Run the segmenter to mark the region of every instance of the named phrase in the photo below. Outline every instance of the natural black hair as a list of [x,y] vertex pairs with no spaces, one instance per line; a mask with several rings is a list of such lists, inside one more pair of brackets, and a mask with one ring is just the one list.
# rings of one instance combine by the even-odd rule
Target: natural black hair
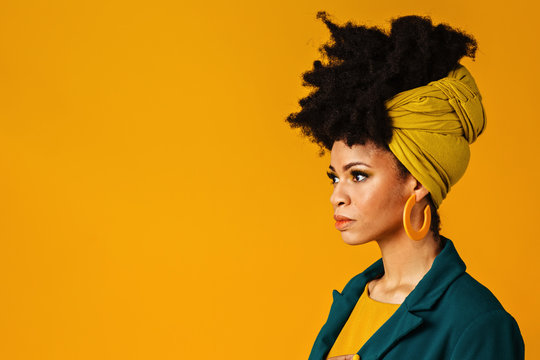
[[[468,56],[474,60],[477,47],[476,39],[469,35],[444,23],[434,26],[429,16],[408,15],[392,19],[389,33],[380,28],[354,24],[350,21],[343,25],[338,25],[331,21],[327,12],[321,11],[316,14],[324,22],[331,34],[331,40],[319,48],[324,59],[313,61],[313,69],[302,73],[303,85],[312,88],[312,92],[298,101],[302,109],[298,112],[289,114],[286,120],[292,128],[301,128],[302,134],[319,145],[321,157],[338,140],[342,140],[349,146],[371,142],[380,148],[389,151],[388,145],[392,138],[392,121],[386,110],[385,101],[403,91],[421,86],[444,77],[452,70],[458,67],[461,57]],[[429,194],[428,201],[432,210],[431,231],[439,239],[440,218]],[[410,172],[396,159],[400,173],[405,176]]]

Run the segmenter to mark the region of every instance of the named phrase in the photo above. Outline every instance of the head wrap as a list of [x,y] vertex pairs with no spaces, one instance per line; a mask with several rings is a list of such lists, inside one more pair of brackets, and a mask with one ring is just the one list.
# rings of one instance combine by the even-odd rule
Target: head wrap
[[445,77],[422,86],[401,92],[386,101],[386,107],[393,123],[393,135],[388,147],[397,158],[421,184],[429,190],[435,205],[438,208],[450,189],[462,176],[467,168],[470,157],[469,147],[486,128],[486,117],[480,93],[472,76],[463,65],[459,65]]

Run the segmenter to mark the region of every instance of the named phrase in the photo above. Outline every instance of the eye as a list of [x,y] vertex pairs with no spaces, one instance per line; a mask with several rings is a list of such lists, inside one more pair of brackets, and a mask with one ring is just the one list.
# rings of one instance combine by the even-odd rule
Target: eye
[[328,172],[327,171],[327,175],[331,180],[331,184],[337,184],[335,183],[339,182],[339,178],[332,173]]
[[367,174],[361,171],[356,170],[352,170],[351,173],[355,181],[360,182],[366,180],[368,176]]

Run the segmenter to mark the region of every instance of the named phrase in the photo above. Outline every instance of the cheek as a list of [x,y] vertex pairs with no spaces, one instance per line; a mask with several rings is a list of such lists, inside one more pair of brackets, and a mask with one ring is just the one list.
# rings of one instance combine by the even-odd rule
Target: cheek
[[365,208],[365,207],[372,208],[379,208],[384,207],[384,203],[386,205],[391,197],[389,189],[376,183],[372,182],[370,186],[366,186],[361,189],[357,192],[356,197],[358,204]]
[[400,202],[399,185],[394,183],[372,183],[370,187],[363,188],[362,191],[358,191],[355,195],[356,206],[359,210],[360,214],[375,221],[379,221],[376,219],[386,219],[398,216],[402,213],[402,206]]

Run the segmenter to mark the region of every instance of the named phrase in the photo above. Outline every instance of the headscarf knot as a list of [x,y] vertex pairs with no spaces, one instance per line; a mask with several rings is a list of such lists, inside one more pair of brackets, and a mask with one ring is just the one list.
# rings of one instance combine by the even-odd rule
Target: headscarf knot
[[486,128],[486,117],[481,95],[471,73],[462,65],[460,65],[445,77],[422,86],[401,92],[385,102],[386,107],[393,123],[393,135],[389,147],[394,154],[419,182],[428,189],[437,208],[438,208],[450,189],[463,175],[467,167],[470,157],[469,147]]

